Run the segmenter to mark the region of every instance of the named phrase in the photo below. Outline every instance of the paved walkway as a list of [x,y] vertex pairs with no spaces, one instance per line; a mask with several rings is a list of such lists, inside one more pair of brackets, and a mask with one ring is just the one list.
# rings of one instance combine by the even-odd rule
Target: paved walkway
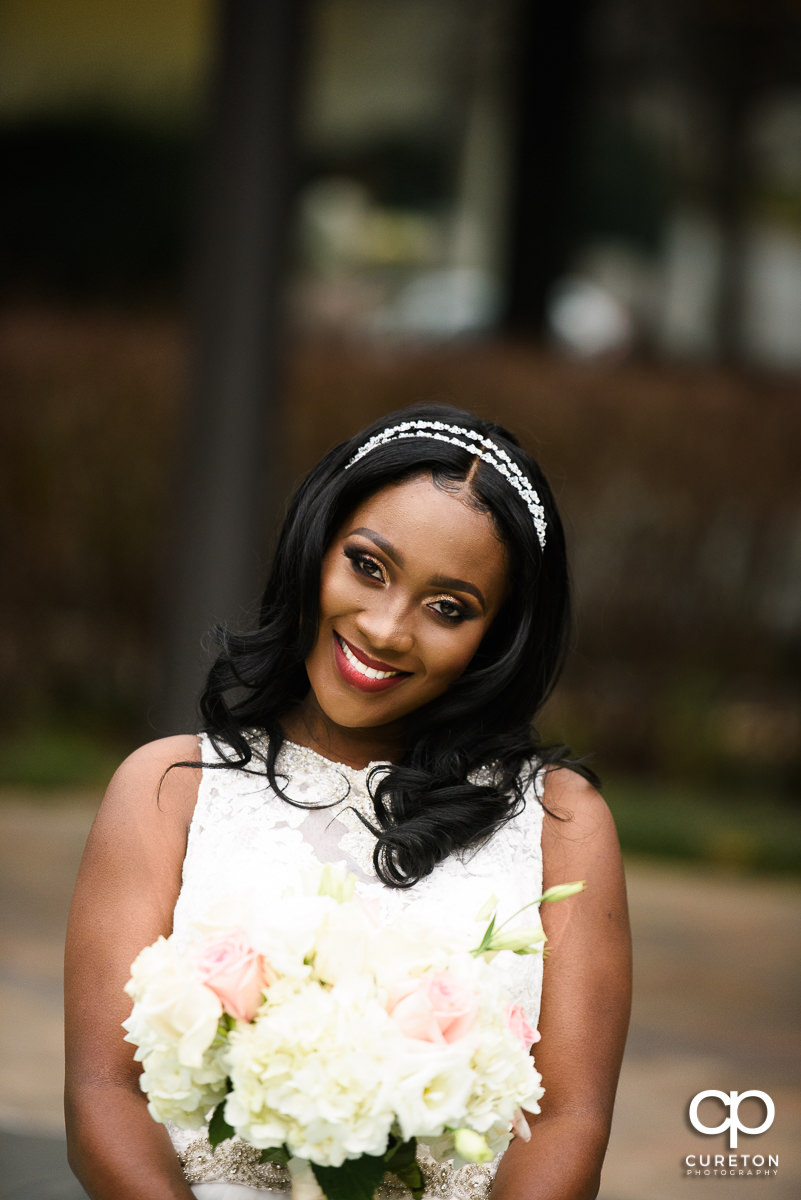
[[[601,1200],[748,1200],[757,1195],[768,1200],[796,1200],[801,1193],[801,1041],[799,1034],[801,887],[789,883],[701,873],[695,869],[631,862],[628,871],[636,957],[635,1005]],[[4,917],[0,937],[0,1196],[5,1200],[82,1200],[84,1195],[65,1167],[62,1122],[61,958],[67,906],[82,846],[96,802],[79,795],[44,801],[6,794],[0,797],[0,903]],[[688,1124],[687,1107],[695,1093],[712,1088],[727,1092],[760,1089],[773,1097],[777,1114],[772,1128],[758,1137],[741,1135],[737,1154],[780,1155],[777,1176],[686,1176],[685,1156],[729,1153],[724,1134],[703,1137]],[[755,1125],[763,1119],[758,1101],[748,1100],[741,1106],[742,1121]],[[710,1125],[721,1120],[716,1102],[708,1101],[701,1114]]]

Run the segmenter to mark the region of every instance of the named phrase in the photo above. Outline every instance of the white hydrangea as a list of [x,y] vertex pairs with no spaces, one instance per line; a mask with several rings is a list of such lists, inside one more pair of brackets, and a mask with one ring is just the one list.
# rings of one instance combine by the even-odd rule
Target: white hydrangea
[[372,989],[362,980],[330,989],[312,982],[299,989],[278,983],[271,988],[268,1003],[252,1024],[239,1026],[230,1036],[229,1067],[233,1089],[226,1102],[225,1117],[242,1139],[264,1149],[286,1143],[292,1154],[325,1166],[338,1166],[347,1158],[384,1153],[394,1118],[394,1060],[402,1050],[401,1040]]
[[224,1062],[224,1046],[216,1052],[207,1052],[203,1066],[191,1068],[181,1065],[176,1056],[167,1050],[152,1049],[141,1054],[144,1068],[139,1084],[148,1096],[148,1109],[155,1120],[164,1123],[171,1122],[182,1128],[201,1129],[208,1120],[210,1114],[226,1093],[227,1067]]

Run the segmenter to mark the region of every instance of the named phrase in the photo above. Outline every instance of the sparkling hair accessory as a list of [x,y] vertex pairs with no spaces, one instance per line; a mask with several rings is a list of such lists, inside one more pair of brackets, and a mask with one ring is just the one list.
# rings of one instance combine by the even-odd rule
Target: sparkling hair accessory
[[454,426],[439,421],[410,420],[391,427],[373,436],[359,448],[346,465],[347,470],[372,450],[393,441],[415,438],[427,438],[455,445],[477,456],[501,474],[521,498],[530,512],[540,546],[544,551],[547,531],[545,512],[537,493],[516,463],[494,442],[476,431],[460,426]]

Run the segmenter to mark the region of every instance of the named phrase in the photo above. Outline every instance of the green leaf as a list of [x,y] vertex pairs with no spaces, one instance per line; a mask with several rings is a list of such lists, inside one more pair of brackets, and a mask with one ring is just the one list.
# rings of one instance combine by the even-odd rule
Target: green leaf
[[387,1149],[384,1154],[383,1158],[388,1168],[390,1163],[397,1152],[403,1149],[408,1143],[402,1142],[400,1138],[391,1132],[388,1139]]
[[225,1098],[216,1107],[210,1120],[209,1124],[208,1135],[210,1144],[213,1151],[223,1141],[233,1137],[235,1132],[225,1119],[224,1112]]
[[471,951],[472,956],[477,957],[485,951],[488,947],[495,929],[496,919],[497,914],[494,914],[489,923],[480,942],[479,946]]
[[260,1156],[260,1163],[275,1163],[281,1165],[287,1165],[291,1156],[285,1146],[280,1146],[267,1149],[262,1149]]
[[325,1167],[310,1163],[318,1183],[328,1200],[374,1200],[374,1196],[384,1177],[387,1168],[384,1156],[372,1156],[364,1155],[357,1159],[348,1159],[340,1167]]
[[415,1200],[422,1200],[424,1189],[424,1183],[421,1171],[416,1159],[417,1141],[413,1138],[406,1142],[401,1142],[397,1139],[395,1144],[390,1146],[385,1158],[388,1169],[400,1179],[410,1191]]

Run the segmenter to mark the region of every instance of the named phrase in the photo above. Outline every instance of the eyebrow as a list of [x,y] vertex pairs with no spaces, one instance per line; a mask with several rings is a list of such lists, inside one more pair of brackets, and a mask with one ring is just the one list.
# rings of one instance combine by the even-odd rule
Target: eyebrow
[[[405,565],[404,556],[382,534],[366,527],[358,527],[348,532],[347,536],[358,535],[366,537],[370,540],[390,558],[399,568],[403,569]],[[432,586],[445,590],[463,591],[475,597],[481,605],[483,610],[487,609],[486,601],[480,589],[471,582],[455,578],[442,576],[436,576],[430,580]]]
[[485,611],[487,606],[483,595],[479,588],[471,582],[449,577],[438,576],[430,580],[433,586],[446,590],[464,591],[474,596],[479,602]]
[[359,535],[364,536],[373,541],[375,545],[385,552],[388,556],[396,565],[402,569],[405,565],[405,560],[403,555],[384,536],[377,532],[366,527],[359,527],[352,530],[345,536]]

